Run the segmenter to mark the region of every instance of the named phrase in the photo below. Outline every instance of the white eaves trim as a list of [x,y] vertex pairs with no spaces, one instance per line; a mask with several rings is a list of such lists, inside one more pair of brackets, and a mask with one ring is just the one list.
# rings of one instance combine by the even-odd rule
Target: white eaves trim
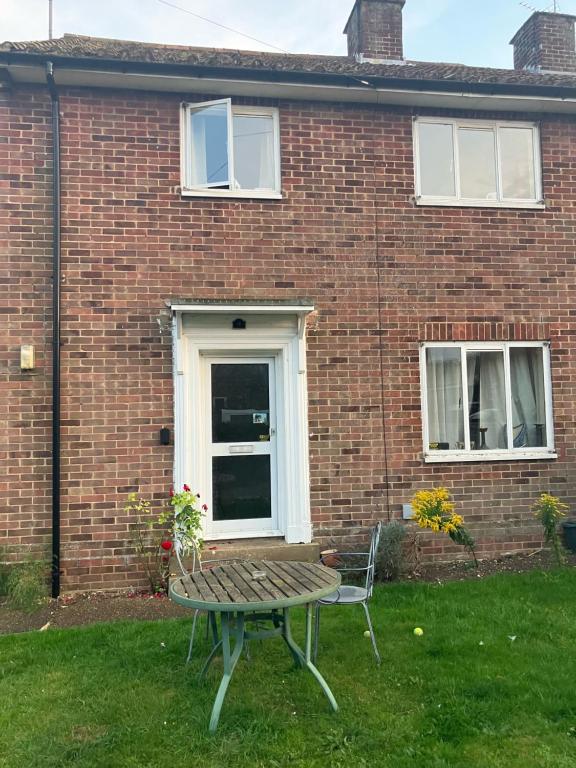
[[[298,99],[315,101],[363,103],[368,104],[413,106],[454,109],[556,113],[576,114],[576,100],[545,96],[501,95],[481,94],[464,91],[451,93],[431,91],[419,91],[397,88],[381,88],[359,87],[352,84],[348,87],[294,83],[279,83],[232,79],[219,79],[171,75],[122,73],[93,70],[55,68],[55,78],[57,86],[87,86],[109,88],[159,91],[164,92],[206,94],[213,96],[246,96],[266,98]],[[13,82],[45,84],[45,69],[41,66],[11,64],[6,67]]]

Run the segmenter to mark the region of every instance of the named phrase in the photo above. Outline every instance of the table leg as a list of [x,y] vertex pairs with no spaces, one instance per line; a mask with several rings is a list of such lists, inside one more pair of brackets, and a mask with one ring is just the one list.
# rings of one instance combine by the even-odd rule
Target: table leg
[[296,667],[300,668],[305,666],[305,657],[301,650],[295,642],[292,635],[290,620],[289,609],[283,609],[282,636],[290,651],[294,660]]
[[211,612],[207,615],[212,632],[213,646],[216,646],[219,642],[219,637],[218,632],[217,621],[215,613]]
[[305,652],[302,651],[295,642],[291,633],[289,614],[289,609],[284,609],[283,614],[284,618],[283,627],[283,637],[289,648],[298,667],[306,667],[314,676],[320,685],[331,705],[334,711],[338,710],[337,702],[324,678],[312,662],[312,632],[313,604],[306,604],[306,621]]
[[222,613],[221,618],[222,638],[221,642],[223,651],[224,672],[213,707],[209,727],[209,731],[213,733],[217,728],[221,710],[226,693],[237,662],[241,655],[244,643],[244,614],[240,612],[235,616],[234,627],[234,648],[231,653],[230,640],[230,625],[231,619],[234,620],[234,615],[230,613]]
[[305,648],[305,665],[318,681],[330,703],[334,711],[338,711],[338,705],[328,685],[316,667],[312,662],[311,658],[312,644],[312,631],[313,609],[313,604],[306,604],[306,625]]

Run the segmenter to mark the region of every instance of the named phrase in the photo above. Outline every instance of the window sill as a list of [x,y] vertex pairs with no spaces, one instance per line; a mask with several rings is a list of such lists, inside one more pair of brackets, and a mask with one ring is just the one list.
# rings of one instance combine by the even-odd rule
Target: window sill
[[218,189],[192,189],[182,188],[181,193],[181,197],[196,197],[228,199],[248,199],[279,200],[284,198],[281,192],[269,191],[238,190]]
[[509,209],[545,210],[546,206],[544,202],[510,201],[468,200],[456,200],[449,198],[421,198],[415,197],[416,206],[425,206],[467,208],[486,208]]
[[490,451],[460,452],[456,451],[451,452],[447,451],[437,451],[424,453],[424,463],[448,463],[471,462],[480,462],[534,460],[553,460],[558,458],[557,453],[549,450],[527,450],[505,451],[494,450]]

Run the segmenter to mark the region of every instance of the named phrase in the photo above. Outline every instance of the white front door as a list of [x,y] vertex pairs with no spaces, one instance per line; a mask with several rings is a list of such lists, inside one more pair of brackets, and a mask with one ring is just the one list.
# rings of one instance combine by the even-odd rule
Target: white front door
[[203,357],[205,404],[205,441],[208,500],[208,530],[211,537],[217,538],[256,535],[277,535],[279,531],[277,496],[277,403],[276,363],[273,357],[211,357]]

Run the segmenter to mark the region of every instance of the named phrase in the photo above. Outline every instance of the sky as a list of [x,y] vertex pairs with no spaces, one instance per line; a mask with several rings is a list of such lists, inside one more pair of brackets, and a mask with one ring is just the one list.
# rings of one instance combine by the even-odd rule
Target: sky
[[[404,45],[406,58],[425,61],[440,61],[508,68],[512,66],[512,51],[509,41],[531,12],[524,4],[543,10],[550,8],[546,0],[526,0],[525,4],[517,0],[407,0],[404,12]],[[346,55],[346,40],[342,32],[354,0],[168,0],[174,4],[293,53],[301,52],[340,55]],[[54,37],[64,32],[163,43],[263,50],[274,49],[208,23],[156,0],[54,0]],[[0,40],[34,40],[48,38],[48,0],[0,0]],[[562,0],[559,5],[560,12],[576,14],[576,0]]]

